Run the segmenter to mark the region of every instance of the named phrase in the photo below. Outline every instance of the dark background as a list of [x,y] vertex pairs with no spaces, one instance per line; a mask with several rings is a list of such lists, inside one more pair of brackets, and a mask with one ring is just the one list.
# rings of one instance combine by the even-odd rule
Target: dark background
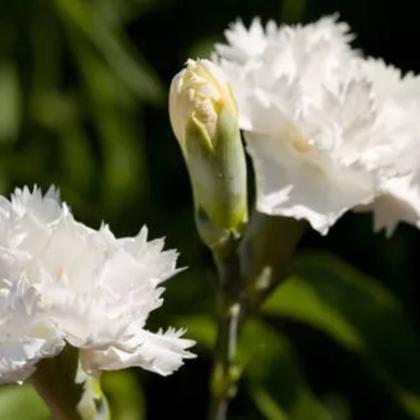
[[[0,0],[0,191],[7,195],[16,185],[37,184],[46,189],[51,183],[57,184],[78,218],[95,227],[105,219],[117,235],[135,234],[144,223],[149,226],[152,237],[167,236],[167,245],[181,252],[180,264],[191,268],[168,283],[165,306],[151,319],[151,325],[170,325],[178,316],[213,313],[212,269],[210,256],[200,242],[195,230],[188,177],[178,145],[170,129],[166,106],[168,86],[187,58],[206,57],[215,41],[222,40],[224,28],[239,16],[248,24],[254,16],[288,23],[313,21],[326,14],[338,12],[341,20],[348,22],[357,36],[353,45],[406,71],[420,72],[420,28],[415,2],[403,1],[330,0],[326,1],[304,0],[269,1],[265,0],[160,1],[148,0]],[[330,408],[337,420],[396,420],[409,418],[371,373],[369,364],[321,332],[294,321],[283,320],[274,327],[280,328],[293,343],[300,368],[313,393]],[[391,239],[386,239],[383,233],[373,234],[371,215],[348,214],[339,221],[326,238],[308,231],[300,248],[327,250],[375,278],[396,296],[413,324],[419,329],[418,286],[420,232],[412,227],[401,225]],[[147,402],[147,419],[181,418],[194,420],[205,418],[210,356],[199,347],[199,357],[168,379],[144,372],[135,374]],[[263,418],[242,387],[232,410],[232,418],[243,419]]]

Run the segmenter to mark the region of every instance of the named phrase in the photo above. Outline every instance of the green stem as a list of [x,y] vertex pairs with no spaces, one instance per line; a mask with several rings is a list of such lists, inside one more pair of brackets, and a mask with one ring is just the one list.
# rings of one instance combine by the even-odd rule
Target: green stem
[[83,384],[78,384],[75,382],[78,365],[78,356],[77,351],[69,346],[66,346],[60,354],[53,358],[44,359],[38,363],[35,373],[31,377],[32,382],[36,390],[49,407],[53,420],[83,420],[77,409],[78,404],[82,397],[84,391]]
[[36,370],[31,378],[32,383],[38,393],[50,409],[51,415],[54,420],[110,420],[110,413],[106,399],[101,390],[98,379],[86,376],[83,380],[77,382],[78,366],[78,351],[67,344],[62,352],[55,357],[41,360],[37,365]]
[[212,399],[210,409],[210,420],[226,420],[229,404],[236,394],[238,382],[240,378],[240,368],[237,364],[237,350],[238,334],[245,315],[245,309],[242,303],[242,286],[241,282],[239,260],[236,251],[236,243],[232,241],[224,245],[222,250],[217,250],[214,255],[219,275],[219,290],[218,333],[215,351],[214,365],[211,380],[211,395]]
[[238,333],[240,325],[242,308],[240,302],[225,302],[222,306],[219,322],[218,337],[216,347],[216,351],[211,385],[212,399],[210,410],[210,420],[225,420],[227,416],[228,407],[231,400],[235,397],[237,390],[237,384],[240,377],[240,369],[236,364]]
[[237,361],[237,352],[238,334],[247,316],[258,309],[270,293],[275,289],[288,273],[296,247],[304,232],[306,224],[293,219],[268,216],[255,212],[251,222],[241,242],[231,238],[220,245],[217,249],[213,249],[213,253],[218,272],[219,281],[218,288],[219,295],[218,330],[211,384],[212,399],[210,409],[210,420],[226,420],[229,404],[235,396],[242,370]]

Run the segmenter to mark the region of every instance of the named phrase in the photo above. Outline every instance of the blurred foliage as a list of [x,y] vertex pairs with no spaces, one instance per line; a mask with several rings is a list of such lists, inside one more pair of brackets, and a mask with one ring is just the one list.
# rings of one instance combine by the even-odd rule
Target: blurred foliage
[[144,397],[142,390],[137,382],[133,372],[127,371],[118,371],[114,372],[107,372],[102,375],[101,382],[103,389],[107,396],[111,411],[113,420],[130,420],[135,419],[142,420],[146,418],[146,410]]
[[420,336],[404,313],[399,302],[377,282],[335,258],[327,255],[311,255],[297,260],[296,273],[283,284],[267,301],[264,308],[265,313],[274,317],[291,318],[308,324],[331,336],[350,351],[359,353],[368,366],[394,397],[398,399],[404,409],[414,418],[420,418]]
[[49,417],[48,409],[32,387],[29,385],[10,385],[3,388],[0,393],[0,419],[17,419],[40,420],[47,420]]
[[3,190],[9,189],[16,183],[36,182],[44,186],[53,182],[59,185],[74,207],[90,219],[95,220],[98,214],[105,216],[120,215],[129,208],[133,197],[144,197],[148,189],[147,172],[143,151],[142,121],[138,116],[144,103],[164,103],[164,90],[155,73],[137,51],[125,32],[124,26],[150,8],[148,1],[136,1],[34,0],[19,2],[10,2],[2,7],[0,18],[0,94],[2,110],[0,120],[0,162]]
[[[399,406],[401,418],[420,419],[420,336],[404,312],[399,301],[378,282],[366,276],[333,256],[324,254],[309,254],[298,258],[292,274],[267,301],[263,309],[264,320],[252,320],[245,325],[239,345],[240,363],[244,368],[246,387],[261,414],[271,420],[282,419],[304,420],[309,419],[331,419],[333,408],[315,398],[308,387],[299,367],[296,352],[289,339],[280,332],[278,321],[290,319],[316,329],[335,340],[348,351],[355,353],[377,379],[377,383]],[[202,315],[180,317],[179,325],[187,326],[190,332],[210,355],[215,335],[214,321]],[[334,415],[339,418],[346,418],[347,406],[345,405]],[[330,360],[325,360],[322,368],[329,369]]]
[[[189,335],[197,340],[198,358],[189,362],[176,374],[165,379],[134,368],[130,372],[105,373],[104,386],[117,420],[160,419],[181,414],[184,419],[204,419],[207,405],[207,385],[215,332],[212,282],[214,274],[209,256],[200,244],[194,226],[189,184],[181,154],[169,126],[166,107],[166,91],[171,79],[188,56],[206,56],[229,22],[241,16],[247,24],[254,15],[286,22],[309,21],[338,10],[358,34],[356,46],[408,70],[420,71],[420,56],[409,48],[400,48],[420,36],[420,28],[409,2],[346,0],[202,0],[1,0],[0,6],[0,191],[7,194],[17,185],[37,183],[44,188],[55,182],[79,218],[97,227],[104,218],[118,234],[135,233],[144,222],[150,225],[152,236],[168,235],[168,245],[181,251],[181,264],[190,268],[168,283],[164,308],[150,319],[150,327],[174,324],[189,327]],[[370,215],[350,215],[343,218],[325,239],[310,232],[303,239],[302,248],[316,249],[317,254],[301,254],[293,272],[266,304],[262,316],[246,323],[241,340],[241,358],[246,368],[237,399],[232,406],[232,419],[305,420],[399,420],[420,419],[420,354],[419,267],[416,260],[420,243],[419,231],[405,226],[400,228],[391,240],[372,233]],[[0,392],[0,419],[39,420],[49,418],[42,403],[29,386],[4,386]],[[369,274],[353,269],[350,264]]]

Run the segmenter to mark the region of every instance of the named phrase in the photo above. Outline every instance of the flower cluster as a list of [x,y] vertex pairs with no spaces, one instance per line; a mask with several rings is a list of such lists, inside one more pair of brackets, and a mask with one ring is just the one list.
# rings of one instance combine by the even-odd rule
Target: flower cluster
[[323,234],[348,210],[371,209],[374,213],[376,229],[385,228],[390,234],[400,220],[419,225],[420,221],[420,92],[420,78],[410,74],[403,77],[400,71],[377,60],[363,57],[360,51],[351,48],[350,43],[354,38],[346,24],[337,22],[336,17],[326,17],[315,23],[303,26],[278,26],[271,21],[264,28],[257,18],[248,29],[238,20],[225,32],[227,44],[216,44],[213,59],[223,70],[231,84],[238,103],[240,124],[255,168],[257,188],[257,209],[263,213],[305,219],[318,231]]
[[25,188],[16,190],[10,201],[0,196],[0,382],[24,381],[33,371],[38,361],[58,354],[66,344],[79,348],[81,365],[87,373],[136,366],[167,376],[181,365],[183,359],[193,357],[187,349],[193,345],[193,341],[181,338],[183,331],[151,332],[144,328],[150,312],[162,305],[162,283],[177,272],[175,251],[162,251],[164,243],[162,239],[147,241],[147,230],[144,226],[136,237],[117,239],[105,224],[97,231],[76,221],[68,207],[60,202],[56,190],[50,189],[44,197],[36,187],[32,192]]

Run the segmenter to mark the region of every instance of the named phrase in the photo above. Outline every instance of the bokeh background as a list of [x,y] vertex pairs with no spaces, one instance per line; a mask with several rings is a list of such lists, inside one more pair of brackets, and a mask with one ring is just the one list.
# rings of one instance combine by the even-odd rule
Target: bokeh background
[[[189,326],[191,336],[198,340],[198,358],[189,362],[176,374],[166,379],[138,370],[105,375],[105,387],[118,420],[179,418],[197,420],[205,418],[214,326],[213,273],[210,256],[199,240],[195,230],[188,177],[179,148],[171,132],[167,112],[167,94],[169,83],[188,57],[207,57],[214,43],[221,40],[227,24],[240,16],[248,25],[253,16],[290,23],[311,21],[337,11],[358,36],[353,44],[370,55],[379,56],[405,70],[420,72],[420,29],[414,2],[385,0],[198,0],[0,0],[0,192],[7,195],[17,186],[37,184],[44,188],[56,184],[78,218],[96,227],[105,219],[118,235],[135,234],[143,224],[148,224],[152,237],[167,236],[167,245],[181,250],[180,264],[191,268],[168,282],[165,306],[151,318],[150,327],[165,325]],[[313,260],[317,268],[307,275],[304,262],[295,283],[270,301],[261,317],[250,324],[242,344],[250,374],[244,378],[231,411],[231,419],[306,420],[391,420],[420,419],[420,337],[419,283],[420,231],[401,225],[391,239],[373,233],[371,215],[349,214],[339,221],[326,238],[308,231],[300,245],[301,252],[315,251],[321,255]],[[29,387],[8,386],[0,389],[0,419],[48,419],[45,409]]]

